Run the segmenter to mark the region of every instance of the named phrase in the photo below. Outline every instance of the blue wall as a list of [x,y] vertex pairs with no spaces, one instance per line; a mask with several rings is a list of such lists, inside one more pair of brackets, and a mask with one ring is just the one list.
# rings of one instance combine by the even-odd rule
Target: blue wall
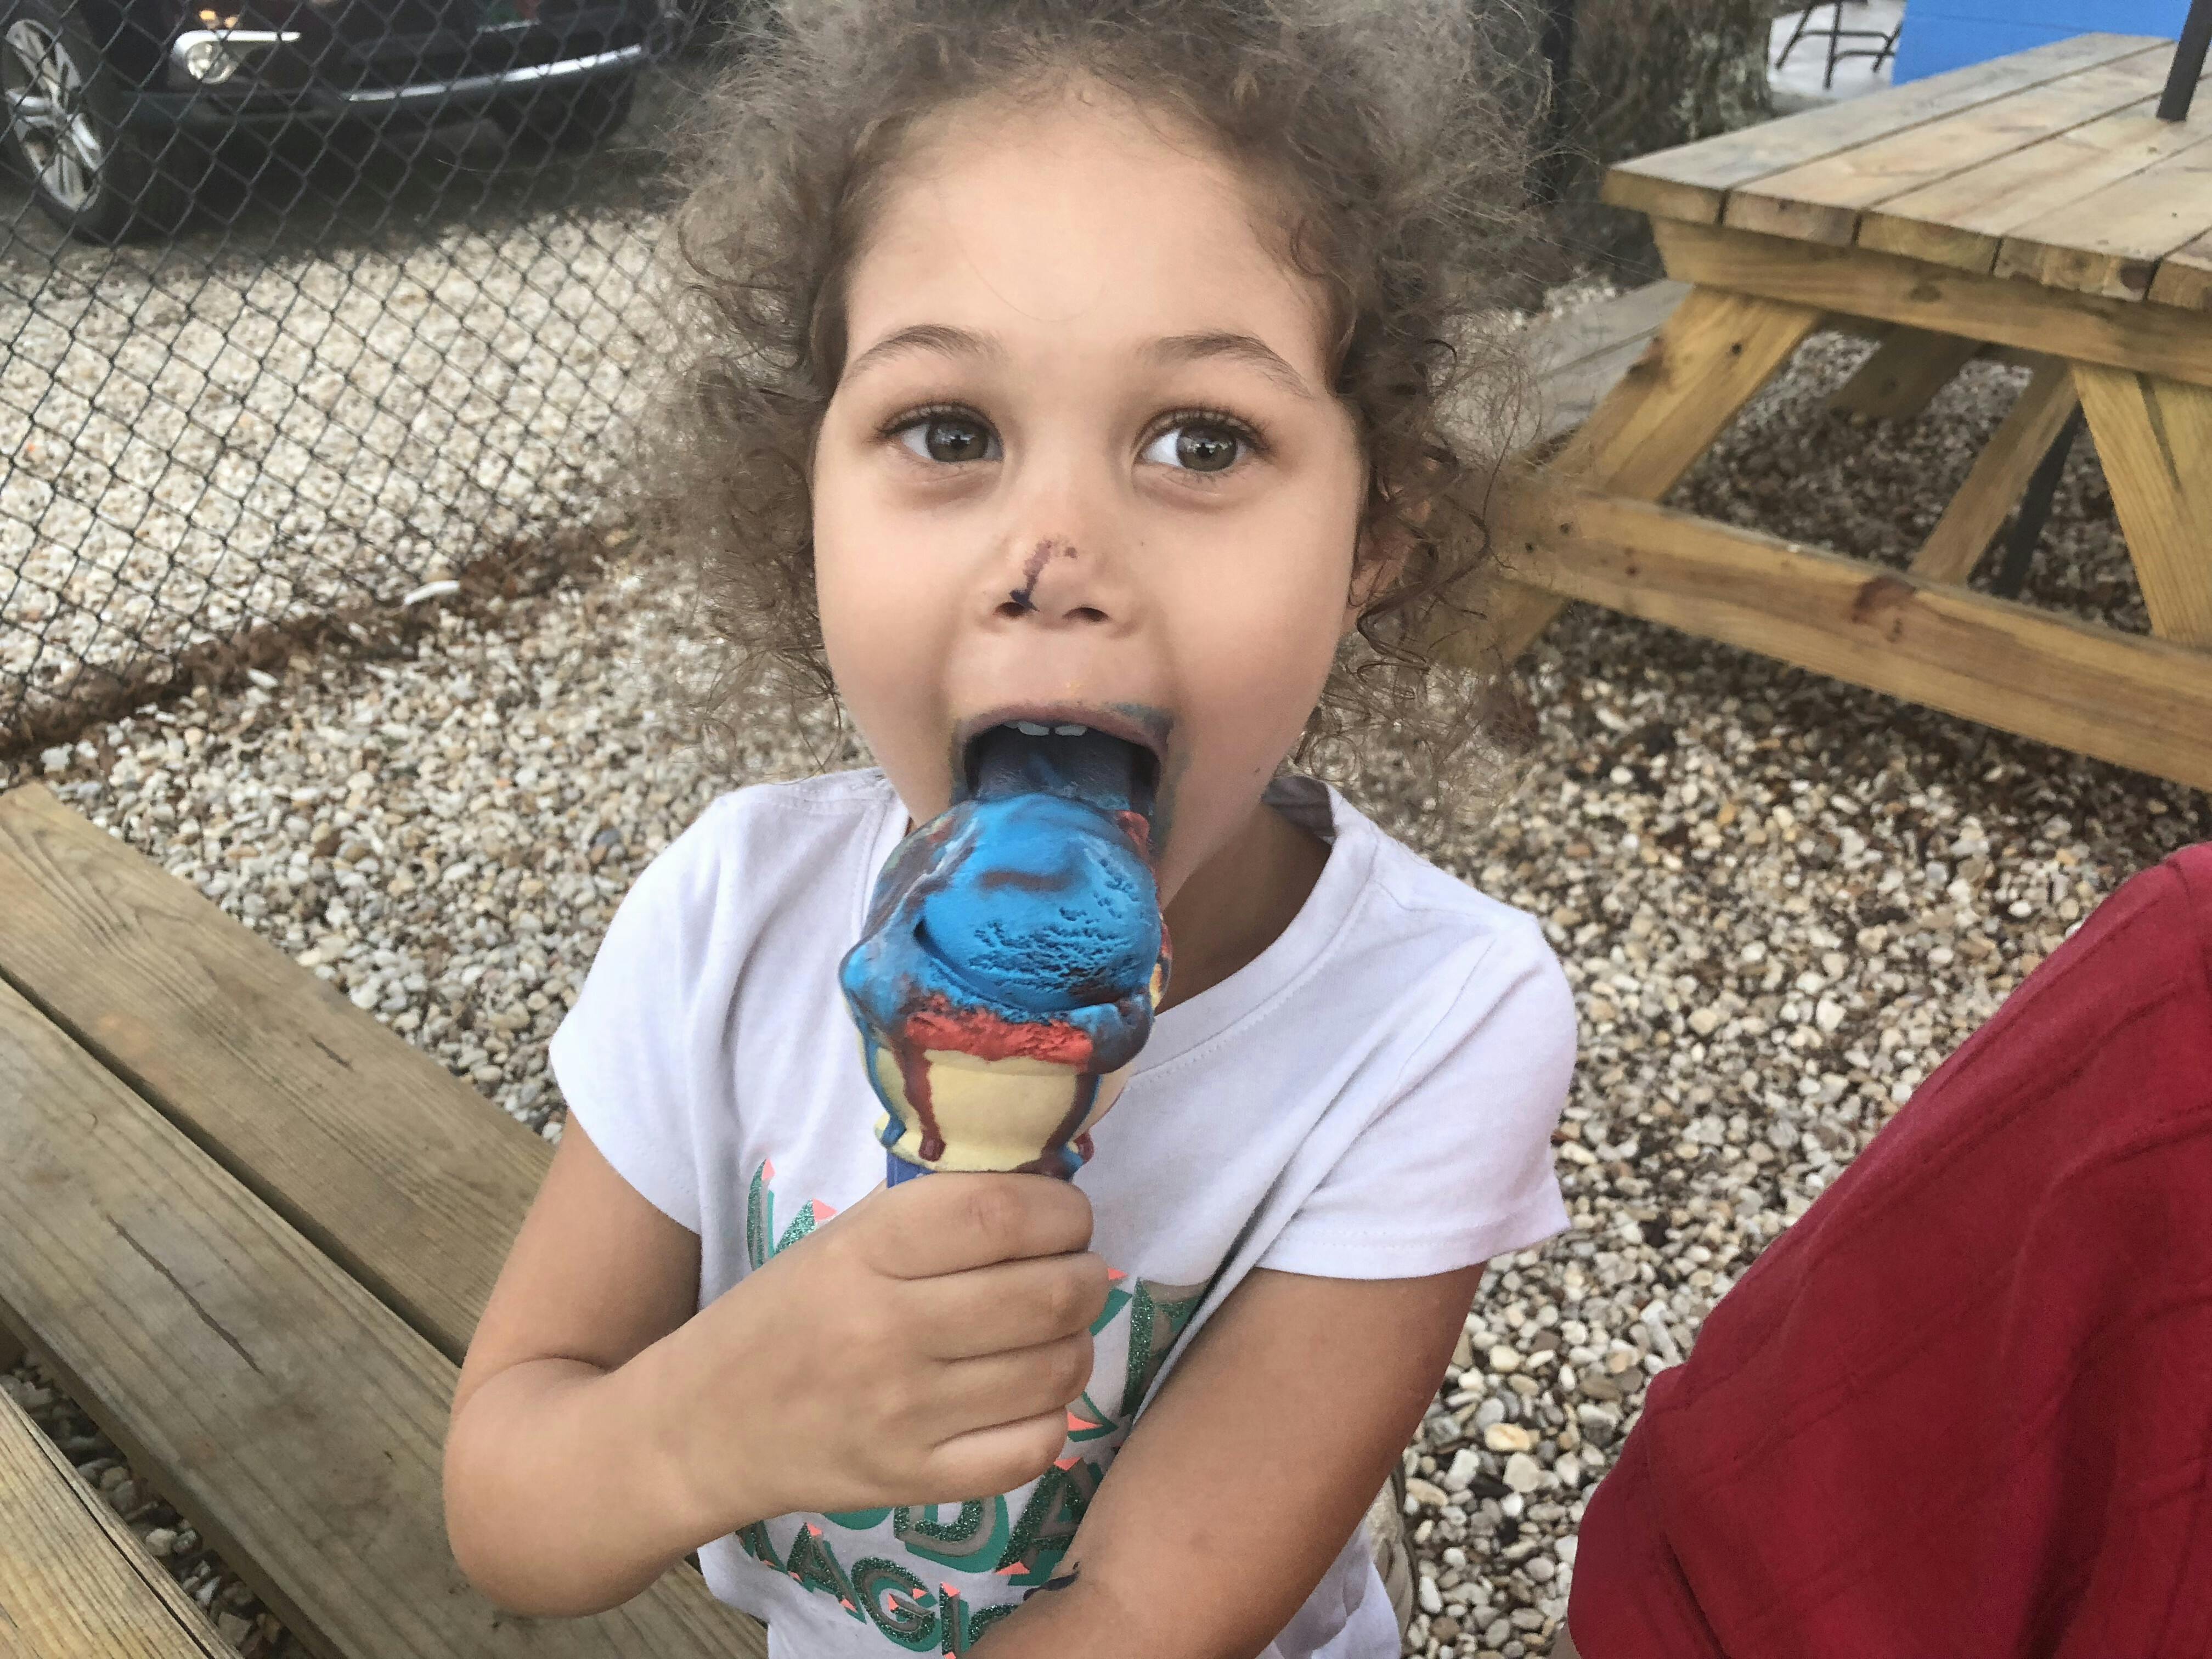
[[2188,0],[1909,0],[1893,80],[1901,82],[2093,31],[2160,35],[2177,39],[2188,10]]

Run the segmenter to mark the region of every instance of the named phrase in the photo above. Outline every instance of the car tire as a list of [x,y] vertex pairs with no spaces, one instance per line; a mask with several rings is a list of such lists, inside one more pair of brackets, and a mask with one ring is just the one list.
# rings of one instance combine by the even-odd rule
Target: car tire
[[[7,112],[0,147],[29,180],[32,196],[42,211],[74,238],[100,243],[171,234],[190,214],[195,171],[188,162],[207,154],[198,139],[185,132],[142,131],[122,120],[131,96],[69,0],[0,0],[0,80],[7,92]],[[39,113],[27,116],[21,93],[43,101]]]
[[629,118],[635,94],[635,76],[595,79],[568,88],[546,88],[530,97],[494,107],[493,118],[511,137],[533,141],[565,154],[588,149],[611,135]]

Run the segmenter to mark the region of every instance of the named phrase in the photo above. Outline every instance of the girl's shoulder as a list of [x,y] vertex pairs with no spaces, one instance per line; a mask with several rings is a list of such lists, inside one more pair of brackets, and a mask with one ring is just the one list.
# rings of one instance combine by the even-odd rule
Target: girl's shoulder
[[880,769],[870,768],[823,774],[794,780],[741,786],[717,795],[654,860],[684,865],[741,863],[758,870],[758,860],[816,860],[823,856],[863,856],[869,842],[897,805],[896,794]]
[[776,915],[790,919],[794,910],[821,911],[824,925],[856,904],[905,821],[897,797],[878,769],[868,769],[734,788],[714,797],[684,830],[651,858],[621,903],[636,926],[660,933],[670,945],[709,930],[725,944],[748,936],[757,924]]
[[1516,958],[1546,961],[1553,956],[1540,921],[1533,914],[1495,896],[1389,833],[1331,787],[1329,793],[1337,843],[1358,859],[1378,924],[1401,934],[1434,933],[1483,941]]

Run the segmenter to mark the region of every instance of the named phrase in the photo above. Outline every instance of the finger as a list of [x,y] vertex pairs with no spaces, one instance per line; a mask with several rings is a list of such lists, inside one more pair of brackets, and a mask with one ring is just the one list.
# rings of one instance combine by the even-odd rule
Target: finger
[[958,1432],[1061,1410],[1079,1396],[1091,1379],[1095,1350],[1089,1332],[1080,1333],[1030,1348],[954,1361],[929,1368],[924,1407],[929,1421]]
[[1088,1198],[1069,1182],[1036,1175],[946,1173],[903,1183],[884,1194],[870,1239],[872,1264],[886,1275],[907,1279],[931,1278],[1009,1261],[1083,1251],[1091,1242],[1091,1216]]
[[1060,1455],[1067,1442],[1064,1408],[1021,1419],[965,1431],[939,1443],[926,1457],[922,1477],[925,1496],[916,1496],[915,1502],[963,1503],[977,1492],[1011,1492],[1042,1475]]
[[1108,1267],[1102,1256],[1087,1252],[1004,1262],[908,1283],[901,1292],[903,1313],[915,1321],[921,1352],[933,1358],[952,1360],[1030,1347],[1086,1330],[1103,1312],[1111,1287]]

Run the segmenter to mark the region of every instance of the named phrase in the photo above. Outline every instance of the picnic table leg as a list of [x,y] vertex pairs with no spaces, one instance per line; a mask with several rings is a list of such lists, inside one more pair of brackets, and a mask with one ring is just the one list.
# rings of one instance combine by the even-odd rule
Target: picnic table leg
[[1876,419],[1903,420],[1917,416],[1982,348],[1982,342],[1903,326],[1892,332],[1875,351],[1829,399],[1830,409]]
[[[1766,384],[1822,318],[1820,309],[1699,287],[1689,292],[1639,359],[1572,436],[1550,470],[1617,495],[1650,502],[1662,499],[1712,445],[1736,414]],[[1487,604],[1486,643],[1501,661],[1510,662],[1542,633],[1568,601],[1539,585],[1504,580]]]
[[1929,581],[1963,583],[1993,542],[2008,512],[2021,501],[2031,478],[2079,404],[2069,364],[2056,359],[2046,361],[2036,372],[1911,563],[1911,574]]
[[2212,647],[2212,389],[2179,383],[2154,375],[2076,362],[2073,373],[2156,637],[2186,645]]

